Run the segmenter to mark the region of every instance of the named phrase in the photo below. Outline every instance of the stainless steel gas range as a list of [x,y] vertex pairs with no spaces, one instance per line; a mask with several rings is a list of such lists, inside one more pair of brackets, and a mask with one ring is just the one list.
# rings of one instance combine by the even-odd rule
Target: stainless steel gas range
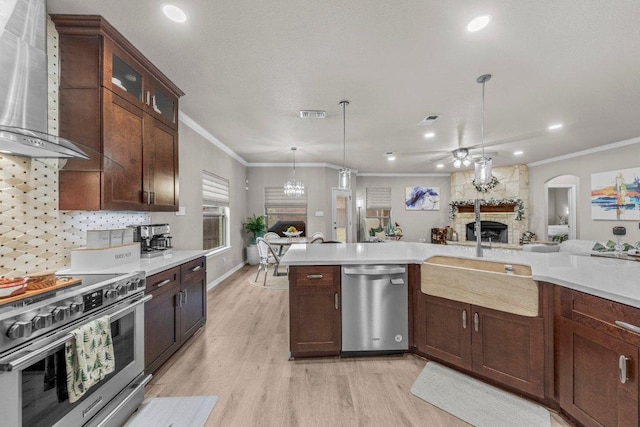
[[[144,295],[145,277],[143,271],[121,275],[80,275],[82,283],[42,294],[16,302],[0,306],[0,404],[1,424],[13,426],[120,426],[144,399],[144,387],[152,377],[144,375],[144,303],[152,297]],[[115,360],[115,370],[92,387],[76,402],[70,404],[66,384],[65,343],[72,338],[71,331],[101,316],[109,316]]]

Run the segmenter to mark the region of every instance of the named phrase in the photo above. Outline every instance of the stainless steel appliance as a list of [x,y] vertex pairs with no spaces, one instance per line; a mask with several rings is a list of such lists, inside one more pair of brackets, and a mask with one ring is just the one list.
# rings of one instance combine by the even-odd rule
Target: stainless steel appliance
[[141,257],[150,258],[165,254],[172,249],[172,238],[169,234],[170,232],[170,228],[169,224],[150,224],[146,225],[142,225],[134,226],[134,241],[141,243]]
[[343,354],[393,353],[408,350],[408,296],[407,269],[406,265],[346,265],[342,267],[341,284],[342,306],[342,350]]
[[[143,271],[121,275],[79,275],[83,283],[44,293],[0,306],[0,396],[1,424],[11,426],[120,426],[144,399],[144,386],[152,377],[144,375],[144,304],[152,296],[144,296],[145,278]],[[66,385],[65,343],[72,338],[71,331],[87,322],[106,315],[110,316],[116,370],[91,388],[75,403],[69,403]]]

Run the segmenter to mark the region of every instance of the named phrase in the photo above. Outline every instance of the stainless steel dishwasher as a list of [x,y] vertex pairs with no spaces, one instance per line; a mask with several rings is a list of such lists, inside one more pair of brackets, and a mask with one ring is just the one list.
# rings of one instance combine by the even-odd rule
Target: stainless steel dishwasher
[[388,353],[401,352],[408,349],[408,298],[407,265],[344,265],[342,268],[341,281],[342,309],[341,313],[342,333],[342,353],[357,355],[357,353]]

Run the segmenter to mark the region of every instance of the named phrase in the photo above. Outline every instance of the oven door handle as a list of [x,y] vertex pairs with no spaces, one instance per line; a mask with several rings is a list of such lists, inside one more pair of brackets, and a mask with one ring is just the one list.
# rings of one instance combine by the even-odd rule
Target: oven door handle
[[123,401],[119,403],[117,407],[113,409],[110,413],[106,415],[96,427],[103,427],[109,425],[110,422],[114,415],[118,413],[123,407],[125,407],[141,388],[143,388],[150,382],[152,378],[151,373],[145,377],[137,384],[133,384],[129,394]]
[[[38,357],[43,354],[45,354],[73,338],[73,334],[69,333],[59,339],[28,353],[21,357],[5,362],[0,363],[0,371],[8,371],[19,370],[24,366],[29,364],[31,360]],[[109,315],[111,317],[115,317],[124,312],[129,310],[137,305],[142,304],[152,299],[152,295],[146,295],[146,296]]]

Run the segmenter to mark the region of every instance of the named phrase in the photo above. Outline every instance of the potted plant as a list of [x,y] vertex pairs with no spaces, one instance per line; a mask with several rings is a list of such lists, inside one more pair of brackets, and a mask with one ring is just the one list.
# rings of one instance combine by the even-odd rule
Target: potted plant
[[250,265],[256,265],[260,262],[256,244],[255,245],[257,237],[263,236],[266,230],[265,217],[263,216],[256,216],[254,213],[252,217],[248,217],[245,223],[244,222],[244,227],[247,232],[251,233],[249,245],[247,247],[247,260]]

